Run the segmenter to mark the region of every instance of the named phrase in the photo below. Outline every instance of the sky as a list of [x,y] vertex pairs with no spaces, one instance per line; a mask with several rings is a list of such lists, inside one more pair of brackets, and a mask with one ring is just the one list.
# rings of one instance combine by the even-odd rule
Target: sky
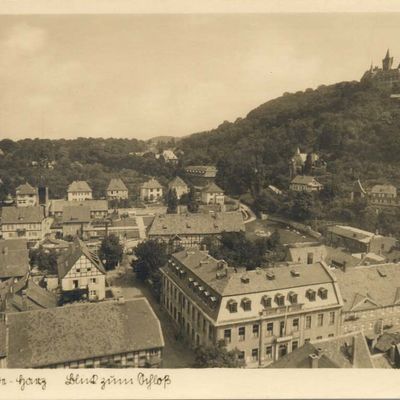
[[397,66],[400,62],[400,14],[278,14],[86,15],[0,15],[0,138],[13,138],[132,137],[142,139],[165,135],[182,136],[215,128],[225,120],[233,121],[265,102],[283,94],[343,81],[359,80],[372,61],[378,65],[389,47]]

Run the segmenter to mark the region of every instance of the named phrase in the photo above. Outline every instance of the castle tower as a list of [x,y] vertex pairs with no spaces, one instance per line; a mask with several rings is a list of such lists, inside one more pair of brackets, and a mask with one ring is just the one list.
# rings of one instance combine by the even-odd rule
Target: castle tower
[[390,57],[390,53],[388,48],[385,58],[382,61],[383,71],[389,71],[392,67],[393,61],[393,57]]

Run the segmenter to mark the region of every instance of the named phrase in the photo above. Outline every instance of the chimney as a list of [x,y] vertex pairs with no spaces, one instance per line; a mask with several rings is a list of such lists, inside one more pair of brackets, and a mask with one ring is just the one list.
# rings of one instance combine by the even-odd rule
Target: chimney
[[356,340],[356,336],[353,336],[352,339],[351,356],[351,363],[353,366],[353,367],[355,366],[355,362],[357,351]]
[[392,345],[389,351],[389,358],[392,364],[393,363],[394,365],[395,361],[396,347],[396,346],[397,345],[393,344]]
[[25,289],[21,291],[22,301],[23,310],[26,311],[27,309],[27,294]]
[[346,264],[347,264],[345,260],[343,263],[343,272],[346,272]]
[[316,354],[310,354],[309,356],[310,368],[313,369],[318,368],[319,360],[320,357]]

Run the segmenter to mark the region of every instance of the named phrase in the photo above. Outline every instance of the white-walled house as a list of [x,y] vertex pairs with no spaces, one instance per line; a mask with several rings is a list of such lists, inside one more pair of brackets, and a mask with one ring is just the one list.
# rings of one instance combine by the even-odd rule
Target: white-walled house
[[38,189],[33,187],[28,183],[26,182],[27,183],[21,185],[16,188],[16,203],[17,207],[29,207],[38,206],[39,204],[39,200]]
[[151,202],[155,202],[161,199],[163,195],[163,189],[161,185],[156,179],[152,178],[151,179],[143,184],[140,189],[140,197],[142,201]]
[[81,201],[88,200],[92,199],[92,190],[86,181],[73,181],[69,186],[67,192],[68,201]]
[[64,298],[73,299],[81,298],[85,294],[90,301],[105,299],[105,276],[106,272],[102,263],[95,253],[89,250],[85,243],[77,237],[71,245],[70,249],[58,259],[58,276],[60,285]]
[[224,203],[224,191],[218,186],[213,182],[205,187],[201,192],[201,199],[202,203],[207,204],[216,204],[223,205]]

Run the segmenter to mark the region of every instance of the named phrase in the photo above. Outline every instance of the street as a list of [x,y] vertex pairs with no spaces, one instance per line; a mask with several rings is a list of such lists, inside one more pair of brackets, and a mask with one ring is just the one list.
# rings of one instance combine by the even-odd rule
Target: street
[[114,293],[118,296],[121,295],[126,299],[143,296],[147,298],[160,322],[163,333],[165,344],[163,355],[163,368],[191,368],[194,362],[194,351],[184,343],[176,340],[174,326],[169,316],[161,307],[154,298],[149,289],[144,283],[136,279],[135,274],[130,267],[126,263],[116,271],[108,271],[107,278],[113,288]]

